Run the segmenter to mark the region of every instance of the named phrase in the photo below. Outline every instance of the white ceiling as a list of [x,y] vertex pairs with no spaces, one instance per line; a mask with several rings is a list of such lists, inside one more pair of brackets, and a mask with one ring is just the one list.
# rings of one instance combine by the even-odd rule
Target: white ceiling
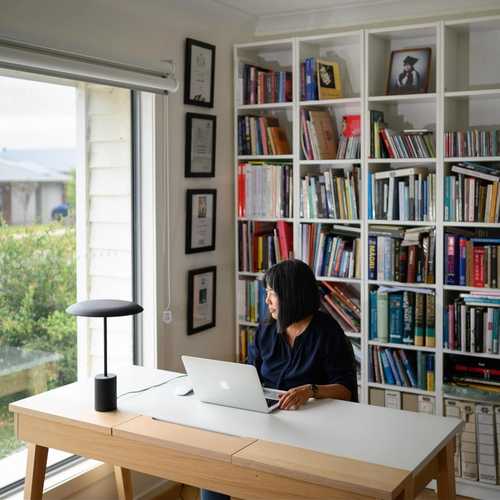
[[303,12],[308,12],[326,9],[345,8],[367,6],[373,6],[377,4],[390,3],[400,3],[407,0],[214,0],[216,3],[237,9],[239,11],[256,17],[277,15],[296,14]]

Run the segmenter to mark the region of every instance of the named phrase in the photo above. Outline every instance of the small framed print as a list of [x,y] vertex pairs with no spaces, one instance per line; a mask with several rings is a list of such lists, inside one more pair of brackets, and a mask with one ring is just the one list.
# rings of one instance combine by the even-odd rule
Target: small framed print
[[186,244],[185,253],[188,254],[215,250],[216,212],[216,189],[193,189],[186,191],[186,214],[187,218],[186,231]]
[[430,73],[432,49],[428,47],[426,48],[405,49],[392,51],[390,61],[386,89],[386,95],[422,93],[427,93],[430,79]]
[[215,46],[207,43],[188,38],[186,39],[185,62],[184,97],[184,104],[206,107],[210,108],[214,106],[214,86],[215,64]]
[[203,114],[186,113],[186,137],[185,160],[185,177],[215,177],[215,157],[216,135],[216,116]]
[[323,60],[317,60],[316,66],[317,74],[318,100],[322,100],[339,98],[342,97],[342,88],[340,74],[339,64],[335,62],[331,62]]
[[187,317],[188,329],[187,334],[190,335],[215,327],[216,323],[216,266],[212,266],[195,270],[188,271],[188,319]]

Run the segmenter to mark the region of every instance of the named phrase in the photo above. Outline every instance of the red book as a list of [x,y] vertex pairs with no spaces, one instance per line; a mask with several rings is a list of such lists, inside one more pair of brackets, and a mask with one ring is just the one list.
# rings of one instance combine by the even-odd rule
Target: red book
[[343,118],[343,127],[342,134],[346,137],[352,137],[360,135],[361,126],[360,115],[344,115]]
[[238,166],[238,217],[245,217],[246,211],[246,200],[245,185],[246,181],[245,180],[246,176],[245,171],[245,164],[241,163]]
[[276,225],[278,232],[279,241],[280,245],[280,252],[283,259],[287,259],[293,257],[293,233],[292,225],[283,221],[277,221]]
[[416,273],[417,247],[414,245],[408,247],[408,259],[407,274],[407,278],[406,283],[414,283],[416,280]]
[[473,249],[473,287],[484,287],[485,279],[484,273],[485,267],[484,263],[485,255],[485,251],[484,247],[480,246],[475,246]]
[[390,158],[398,158],[398,156],[394,151],[389,141],[387,129],[381,129],[380,132],[380,136],[381,136],[386,149]]

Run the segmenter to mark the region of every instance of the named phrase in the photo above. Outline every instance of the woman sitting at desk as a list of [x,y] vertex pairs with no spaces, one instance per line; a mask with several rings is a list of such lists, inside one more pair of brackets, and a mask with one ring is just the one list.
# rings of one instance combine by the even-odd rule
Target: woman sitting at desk
[[[293,259],[281,262],[267,271],[264,278],[266,289],[266,302],[270,315],[267,321],[261,323],[256,333],[254,343],[249,349],[248,363],[254,364],[264,386],[288,391],[280,397],[280,408],[284,410],[296,410],[312,397],[318,399],[329,398],[358,402],[356,368],[352,345],[337,322],[329,315],[319,310],[319,292],[315,277],[310,268],[302,261]],[[229,496],[205,490],[201,490],[201,500],[226,500]]]

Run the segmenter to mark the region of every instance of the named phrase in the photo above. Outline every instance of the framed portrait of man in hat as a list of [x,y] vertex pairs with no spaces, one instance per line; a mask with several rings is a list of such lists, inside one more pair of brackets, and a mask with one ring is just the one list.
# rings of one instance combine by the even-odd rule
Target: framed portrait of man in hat
[[391,52],[386,91],[386,95],[422,93],[427,93],[429,85],[432,48],[426,48],[421,48],[397,50]]

